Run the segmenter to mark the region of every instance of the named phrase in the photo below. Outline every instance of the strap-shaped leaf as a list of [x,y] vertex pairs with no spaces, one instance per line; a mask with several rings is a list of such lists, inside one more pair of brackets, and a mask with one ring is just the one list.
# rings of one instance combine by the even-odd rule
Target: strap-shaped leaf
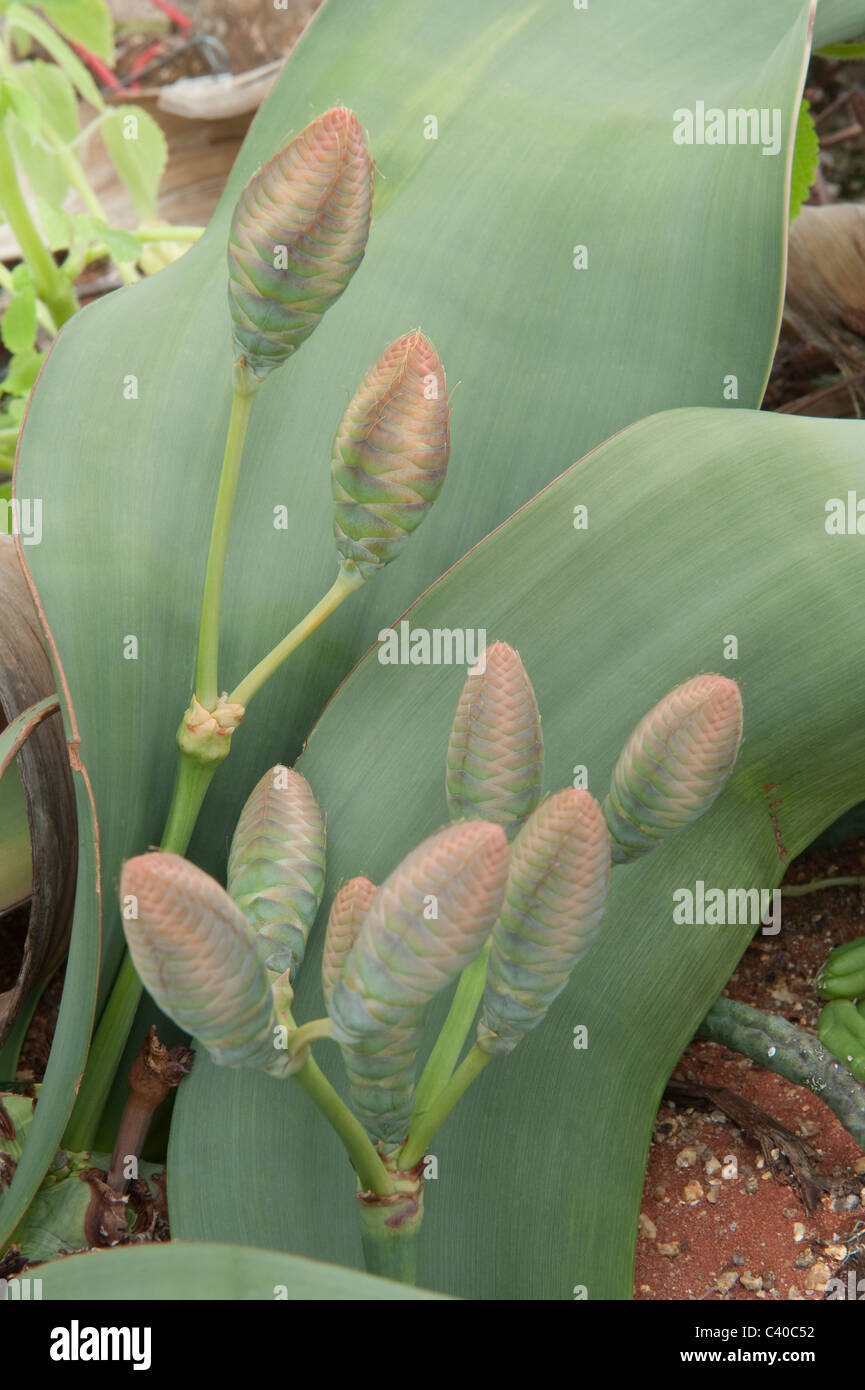
[[418,527],[443,488],[449,457],[449,408],[444,369],[434,348],[419,330],[391,343],[367,373],[345,413],[334,441],[332,464],[332,489],[334,501],[334,533],[343,568],[348,565],[365,579],[397,557],[412,532]]
[[227,879],[229,892],[257,936],[261,956],[274,977],[290,970],[293,983],[305,952],[307,940],[321,901],[325,872],[325,822],[309,783],[300,773],[278,764],[261,777],[248,798],[238,820],[230,848]]
[[472,670],[463,685],[449,739],[446,767],[447,800],[452,819],[476,816],[505,826],[524,820],[539,803],[543,776],[544,754],[540,717],[534,691],[518,653],[504,642],[496,642],[485,650],[484,671]]
[[546,799],[525,823],[514,841],[503,905],[492,934],[490,958],[477,1035],[479,1047],[495,1056],[506,1056],[529,1030],[539,1023],[565,985],[573,968],[598,935],[607,897],[611,864],[609,836],[601,807],[588,791],[568,788]]
[[719,796],[735,765],[742,734],[742,702],[738,685],[733,680],[713,674],[695,676],[672,690],[645,715],[628,739],[614,770],[604,809],[613,843],[613,862],[620,863],[635,858],[697,820]]
[[387,1153],[405,1138],[411,1113],[415,1060],[426,1009],[433,996],[458,976],[480,951],[499,912],[507,873],[508,847],[502,828],[476,820],[442,828],[409,854],[378,890],[331,995],[327,1008],[343,1051],[356,1111],[371,1137]]
[[160,1008],[206,1047],[216,1065],[257,1068],[283,1074],[286,1054],[274,1049],[276,1018],[271,990],[252,930],[225,890],[202,870],[176,854],[160,851],[135,857],[123,865],[120,890],[124,931],[137,972]]
[[365,916],[378,890],[368,878],[357,876],[342,886],[333,899],[327,924],[322,961],[322,982],[325,1004],[328,1008],[334,986],[341,973],[348,955],[356,939]]
[[232,220],[228,249],[229,293],[234,348],[247,389],[252,388],[290,356],[314,330],[325,311],[341,295],[363,257],[369,230],[372,200],[373,167],[361,125],[353,113],[339,106],[318,117],[254,175],[241,194]]

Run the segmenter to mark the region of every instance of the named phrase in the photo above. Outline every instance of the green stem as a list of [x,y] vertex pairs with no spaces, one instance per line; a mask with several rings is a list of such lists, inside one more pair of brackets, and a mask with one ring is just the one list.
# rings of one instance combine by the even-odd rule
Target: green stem
[[93,1039],[76,1101],[63,1138],[63,1146],[75,1152],[91,1149],[94,1142],[96,1131],[121,1056],[129,1036],[142,992],[142,986],[128,952],[124,956],[117,978]]
[[344,1103],[311,1056],[305,1066],[295,1075],[295,1079],[310,1097],[340,1137],[348,1152],[363,1189],[384,1196],[391,1194],[395,1189],[380,1156],[360,1123]]
[[444,1025],[432,1050],[417,1087],[414,1111],[415,1118],[419,1120],[451,1078],[477,1010],[484,988],[492,940],[488,940],[480,954],[462,973]]
[[36,292],[48,307],[54,321],[61,326],[79,307],[74,291],[57,266],[50,252],[44,244],[21,192],[16,165],[4,126],[0,121],[0,206],[33,276]]
[[289,1039],[288,1055],[292,1058],[297,1057],[302,1050],[312,1042],[333,1037],[333,1025],[330,1018],[320,1018],[308,1022],[300,1026],[291,1035]]
[[403,1169],[409,1169],[415,1166],[426,1154],[430,1141],[450,1111],[491,1059],[490,1055],[474,1045],[454,1074],[426,1112],[413,1118],[405,1144],[399,1155],[399,1166]]
[[199,815],[207,790],[219,764],[213,763],[201,763],[181,750],[179,757],[177,772],[170,806],[161,842],[160,848],[182,855],[186,851]]
[[783,885],[780,890],[783,896],[791,897],[802,896],[835,887],[861,886],[865,885],[865,876],[839,876],[839,877],[817,880],[802,884]]
[[140,227],[135,229],[133,233],[141,242],[195,242],[203,235],[205,228],[198,226],[174,226],[170,224],[157,227]]
[[413,1231],[391,1235],[368,1229],[362,1224],[361,1234],[364,1264],[368,1273],[414,1287],[416,1281],[416,1254],[417,1232]]
[[[352,593],[363,585],[363,578],[356,569],[341,568],[336,580],[330,589],[298,624],[256,665],[230,694],[229,701],[246,707],[253,696],[296,648]],[[199,691],[199,699],[204,701]]]
[[218,494],[214,514],[205,580],[199,637],[196,683],[196,696],[208,711],[215,707],[219,695],[218,674],[219,629],[224,572],[231,522],[236,496],[245,438],[254,396],[241,390],[235,384]]

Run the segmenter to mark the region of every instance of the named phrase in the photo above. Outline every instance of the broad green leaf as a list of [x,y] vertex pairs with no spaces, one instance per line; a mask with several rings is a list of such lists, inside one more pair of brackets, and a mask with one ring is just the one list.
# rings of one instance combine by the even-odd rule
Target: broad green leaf
[[113,39],[113,27],[110,12],[104,0],[38,0],[38,7],[67,39],[81,45],[110,64],[114,60]]
[[167,158],[167,144],[161,129],[152,117],[139,106],[120,106],[113,109],[99,127],[108,152],[131,197],[139,218],[149,218],[155,216],[157,191]]
[[818,138],[813,118],[810,113],[810,105],[807,100],[803,100],[796,129],[791,178],[790,222],[797,217],[807,197],[816,177],[820,155]]
[[44,48],[67,75],[82,97],[98,110],[104,109],[105,104],[86,66],[48,23],[37,14],[20,4],[12,3],[6,11],[6,24],[17,30],[22,30],[36,40]]
[[[332,583],[331,507],[326,464],[347,396],[386,343],[420,322],[455,382],[452,463],[442,497],[399,561],[364,587],[257,697],[209,796],[191,857],[221,874],[231,826],[264,767],[293,759],[323,702],[380,630],[452,563],[578,457],[633,420],[667,406],[723,404],[724,376],[739,378],[733,412],[758,405],[773,353],[782,300],[789,149],[773,160],[754,149],[699,149],[673,144],[673,111],[710,91],[721,106],[782,107],[788,132],[800,99],[810,16],[807,2],[733,0],[728,24],[687,0],[573,8],[518,0],[445,0],[430,10],[382,0],[369,7],[327,0],[257,119],[206,236],[163,274],[75,315],[55,343],[27,417],[19,458],[18,491],[52,500],[43,543],[27,554],[68,682],[81,759],[98,805],[105,904],[103,1000],[122,950],[120,926],[111,908],[121,860],[158,840],[171,791],[175,728],[190,691],[205,556],[229,409],[231,356],[225,261],[231,211],[246,180],[311,114],[341,100],[360,114],[380,173],[368,255],[348,290],[283,374],[262,386],[253,414],[228,562],[222,652],[224,680],[237,680]],[[94,906],[92,820],[80,799],[82,858],[70,978],[46,1083],[27,1149],[0,1210],[3,1230],[15,1224],[55,1150],[86,1050],[100,932]],[[321,1229],[325,1255],[343,1239],[329,1224]],[[123,636],[138,636],[139,659],[123,659]],[[258,1182],[248,1195],[262,1213],[271,1198]],[[574,246],[586,244],[590,270],[574,269]],[[519,582],[512,567],[499,578],[502,599]],[[430,113],[438,119],[438,140],[423,138]],[[691,669],[665,672],[660,694]],[[368,752],[362,729],[348,767]],[[272,525],[281,506],[288,508],[288,530]],[[667,552],[680,550],[679,532],[667,535]],[[610,638],[610,607],[597,623]],[[448,690],[448,726],[459,692]],[[599,591],[584,575],[581,596]],[[82,553],[84,526],[94,543]]]
[[227,1245],[172,1242],[75,1256],[41,1266],[31,1277],[42,1278],[42,1299],[85,1301],[117,1300],[140,1301],[272,1301],[351,1301],[436,1299],[437,1295],[330,1265],[295,1258],[271,1250]]
[[31,279],[27,284],[21,286],[12,296],[0,322],[0,333],[4,347],[11,353],[28,353],[34,350],[37,323],[36,316],[36,293]]
[[[673,892],[703,880],[707,886],[773,887],[791,858],[865,790],[865,730],[856,693],[865,677],[865,654],[849,633],[863,614],[864,553],[859,536],[826,534],[826,501],[862,487],[863,424],[738,411],[683,410],[649,418],[624,431],[572,468],[456,566],[404,615],[412,629],[483,629],[519,650],[535,689],[544,728],[547,790],[570,785],[575,764],[588,768],[588,791],[603,798],[623,742],[646,708],[694,671],[722,670],[742,683],[745,734],[736,769],[725,791],[697,824],[613,876],[604,931],[542,1023],[471,1088],[431,1146],[440,1166],[429,1200],[418,1272],[423,1285],[474,1298],[572,1299],[574,1285],[586,1285],[590,1299],[628,1298],[645,1159],[658,1100],[672,1067],[753,934],[755,926],[683,927],[673,923]],[[168,1165],[173,1231],[180,1239],[247,1239],[351,1264],[359,1262],[350,1171],[337,1139],[287,1083],[277,1103],[265,1080],[226,1078],[204,1059],[178,1094]],[[464,672],[451,666],[381,666],[374,648],[327,707],[299,763],[329,818],[328,902],[337,885],[360,870],[380,882],[396,860],[447,817],[443,780],[448,731]],[[311,935],[293,1012],[300,1021],[322,1013],[317,965],[324,932],[321,920]],[[221,1162],[216,1133],[256,1153],[255,1182]],[[345,1095],[343,1071],[326,1043],[318,1049],[320,1064]],[[574,506],[588,507],[588,530],[572,529]],[[588,1047],[575,1051],[573,1033],[578,1024],[588,1028]],[[738,660],[723,658],[730,634],[738,639]]]
[[837,44],[842,41],[858,38],[865,30],[865,0],[819,0],[814,21],[813,44],[815,50],[820,50],[827,46]]

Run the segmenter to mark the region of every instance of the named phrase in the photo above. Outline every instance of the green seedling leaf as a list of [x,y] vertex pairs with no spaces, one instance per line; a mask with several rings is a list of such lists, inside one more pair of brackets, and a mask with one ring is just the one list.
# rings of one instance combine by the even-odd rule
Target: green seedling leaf
[[112,227],[99,219],[91,218],[93,239],[103,242],[111,256],[118,263],[136,263],[141,256],[142,244],[134,234],[123,229]]
[[150,115],[138,106],[120,106],[113,109],[101,124],[100,130],[108,152],[129,193],[139,218],[145,219],[155,216],[157,191],[167,159],[167,143],[159,126]]
[[19,282],[0,323],[0,336],[7,351],[13,354],[26,354],[34,351],[37,327],[36,310],[36,294],[29,271],[24,265],[16,267],[16,272],[23,270],[25,275],[19,277]]
[[45,354],[32,350],[25,350],[11,357],[7,374],[0,384],[0,393],[24,397],[28,395],[39,373]]
[[48,23],[34,12],[17,3],[13,3],[6,11],[6,23],[17,30],[22,30],[33,38],[44,48],[67,75],[83,99],[99,110],[104,109],[105,104],[86,66]]
[[38,102],[24,87],[6,77],[0,80],[0,115],[13,114],[25,129],[32,133],[38,131],[40,123],[40,111]]
[[820,154],[818,137],[808,101],[803,99],[796,129],[791,177],[790,223],[797,217],[814,183],[819,165]]
[[0,415],[0,429],[6,429],[19,426],[26,409],[26,401],[20,398],[11,398],[5,403],[5,408]]
[[45,239],[52,251],[67,249],[72,239],[72,221],[73,215],[65,212],[49,197],[38,195],[35,200],[38,220]]
[[79,133],[79,124],[75,88],[67,72],[61,66],[35,59],[15,67],[15,80],[37,103],[42,116],[61,139],[68,143],[74,140]]
[[[40,116],[39,126],[45,121],[57,136],[67,144],[76,138],[79,130],[76,92],[66,72],[55,64],[37,60],[17,64],[15,71],[16,82],[37,102]],[[69,189],[68,178],[56,151],[50,146],[38,127],[33,131],[24,128],[19,120],[12,120],[10,133],[16,156],[34,193],[60,207]]]
[[816,56],[820,57],[847,60],[857,60],[865,58],[865,44],[859,43],[840,43],[827,45],[816,50]]
[[66,38],[86,48],[109,64],[114,60],[112,19],[105,0],[38,0],[38,7]]

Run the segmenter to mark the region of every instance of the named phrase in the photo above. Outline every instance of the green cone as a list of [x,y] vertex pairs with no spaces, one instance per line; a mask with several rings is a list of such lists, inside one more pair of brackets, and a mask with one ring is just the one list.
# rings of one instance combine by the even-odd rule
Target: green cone
[[294,983],[323,894],[325,871],[325,827],[322,813],[306,779],[294,770],[277,764],[259,780],[243,807],[232,841],[228,861],[228,891],[256,934],[263,960],[274,977],[289,969]]
[[601,808],[587,790],[567,789],[546,799],[525,823],[514,842],[503,905],[492,934],[490,957],[477,1037],[479,1047],[494,1056],[506,1056],[529,1030],[539,1023],[566,984],[571,971],[598,935],[607,899],[610,871],[610,842]]
[[229,294],[234,349],[241,386],[252,391],[306,341],[327,309],[343,292],[363,257],[369,230],[372,200],[373,166],[359,121],[352,112],[338,106],[316,119],[256,173],[243,190],[233,215],[228,246]]
[[276,1018],[270,986],[252,932],[242,914],[222,887],[202,870],[174,853],[159,851],[135,857],[123,865],[120,889],[123,924],[132,959],[143,983],[161,1009],[204,1045],[216,1065],[264,1069],[278,1076],[286,1073],[285,1053],[274,1050]]
[[641,720],[629,738],[616,765],[603,807],[613,844],[613,862],[620,863],[632,860],[693,823],[712,805],[732,773],[742,736],[742,701],[737,683],[715,674],[699,675],[673,689]]
[[367,878],[360,876],[347,881],[334,897],[327,924],[322,961],[322,982],[325,1004],[328,1008],[334,986],[342,971],[348,955],[359,933],[363,921],[377,891],[376,886]]
[[395,559],[436,500],[444,483],[449,457],[449,409],[444,370],[432,344],[418,330],[391,343],[366,375],[343,417],[334,442],[332,462],[332,489],[334,501],[334,534],[342,568],[365,579]]
[[521,823],[535,808],[540,800],[544,758],[540,719],[534,691],[518,653],[505,643],[497,642],[486,648],[483,671],[473,670],[463,685],[450,735],[446,763],[446,790],[451,819],[478,817],[505,826]]
[[378,890],[331,995],[327,1008],[346,1064],[356,1111],[372,1140],[387,1154],[405,1139],[411,1114],[416,1056],[427,1006],[433,997],[450,982],[478,955],[492,928],[502,900],[509,852],[502,828],[476,820],[451,826],[437,832],[408,855]]

